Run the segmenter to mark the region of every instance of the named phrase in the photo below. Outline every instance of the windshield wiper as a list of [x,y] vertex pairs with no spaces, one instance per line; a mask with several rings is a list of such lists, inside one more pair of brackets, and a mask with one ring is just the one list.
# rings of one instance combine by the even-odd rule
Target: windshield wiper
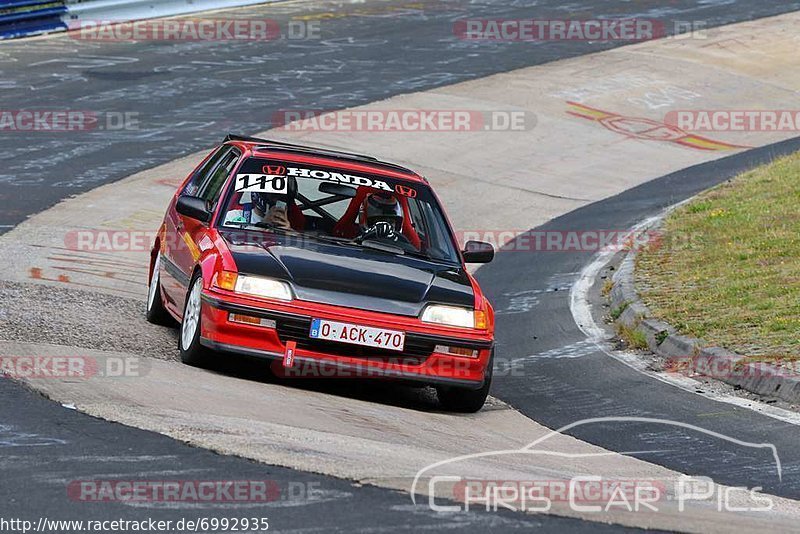
[[223,227],[228,228],[235,226],[241,229],[250,228],[266,229],[283,233],[285,233],[289,230],[275,225],[266,221],[262,221],[254,223],[248,222],[242,222],[228,221],[223,224]]
[[320,241],[332,243],[337,244],[353,244],[353,240],[346,238],[340,237],[328,236],[309,234],[305,234],[306,236]]
[[268,229],[274,231],[278,231],[282,233],[288,233],[289,229],[274,224],[265,220],[254,223],[250,223],[254,226],[261,228]]
[[390,253],[398,255],[406,255],[406,250],[398,246],[386,243],[379,242],[374,240],[367,239],[359,242],[355,241],[353,242],[364,248]]
[[341,238],[330,236],[310,236],[313,238],[321,241],[339,245],[359,246],[360,247],[383,252],[400,255],[404,255],[408,252],[401,247],[387,243],[384,243],[369,239],[361,239],[357,238],[353,239],[345,238]]
[[406,251],[407,255],[415,257],[429,261],[438,263],[442,263],[442,260],[437,259],[423,252],[415,251]]

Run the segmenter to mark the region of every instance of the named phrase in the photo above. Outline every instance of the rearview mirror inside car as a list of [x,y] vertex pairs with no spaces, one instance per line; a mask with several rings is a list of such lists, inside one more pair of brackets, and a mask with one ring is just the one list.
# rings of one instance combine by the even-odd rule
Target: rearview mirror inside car
[[205,200],[198,197],[187,195],[182,195],[177,199],[176,210],[179,214],[205,223],[211,220],[211,214],[207,209]]
[[467,263],[488,263],[492,261],[495,253],[494,248],[490,243],[475,241],[468,241],[463,252],[464,260]]
[[322,182],[319,187],[319,191],[323,193],[350,198],[354,198],[356,195],[356,189],[352,187],[343,184],[330,182]]

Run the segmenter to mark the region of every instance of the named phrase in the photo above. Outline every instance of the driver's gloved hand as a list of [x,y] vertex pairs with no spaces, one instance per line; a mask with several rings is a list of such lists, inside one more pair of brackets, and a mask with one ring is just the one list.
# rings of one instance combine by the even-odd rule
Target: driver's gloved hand
[[395,241],[398,241],[398,236],[393,227],[390,223],[384,221],[380,221],[375,224],[373,228],[375,232],[375,236],[379,238]]

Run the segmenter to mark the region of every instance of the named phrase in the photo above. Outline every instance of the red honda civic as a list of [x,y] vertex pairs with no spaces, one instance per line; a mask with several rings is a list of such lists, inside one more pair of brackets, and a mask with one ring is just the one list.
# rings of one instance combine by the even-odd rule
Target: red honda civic
[[491,305],[464,264],[491,262],[495,251],[490,244],[471,241],[460,252],[451,226],[428,180],[408,169],[367,156],[240,136],[229,135],[187,178],[171,200],[151,253],[147,320],[156,324],[180,323],[179,349],[183,363],[201,365],[230,353],[266,359],[279,375],[305,377],[374,377],[435,386],[442,406],[450,411],[475,412],[483,406],[491,385],[494,348],[494,313]]

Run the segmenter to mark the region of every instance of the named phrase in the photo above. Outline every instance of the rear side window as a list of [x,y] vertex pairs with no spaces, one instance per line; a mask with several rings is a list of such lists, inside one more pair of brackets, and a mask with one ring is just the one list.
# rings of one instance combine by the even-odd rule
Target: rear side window
[[203,182],[196,196],[203,198],[208,202],[210,207],[214,208],[221,193],[222,187],[236,165],[240,155],[238,149],[232,148],[220,158],[218,163]]
[[182,194],[193,196],[197,196],[201,186],[206,178],[217,165],[222,157],[229,151],[229,147],[222,146],[215,151],[201,167],[197,169],[192,177],[187,184],[182,192]]

